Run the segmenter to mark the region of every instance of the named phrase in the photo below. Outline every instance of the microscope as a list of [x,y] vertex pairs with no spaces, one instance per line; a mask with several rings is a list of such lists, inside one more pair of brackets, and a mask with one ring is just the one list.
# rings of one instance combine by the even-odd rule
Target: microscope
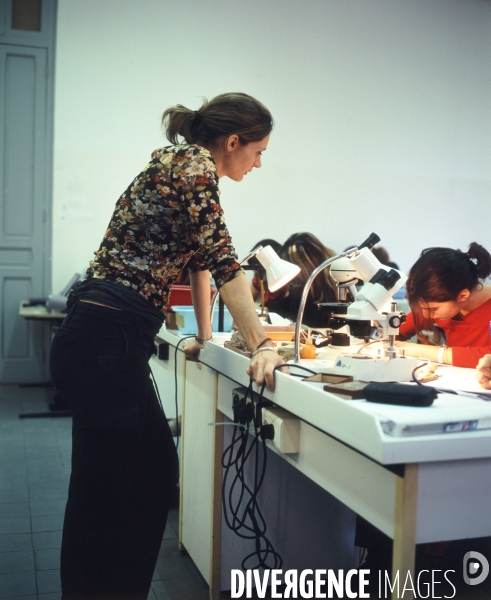
[[[329,312],[330,316],[328,326],[335,330],[345,326],[349,333],[333,334],[333,345],[344,346],[343,353],[337,356],[333,372],[353,376],[355,380],[372,381],[410,381],[414,370],[418,363],[418,359],[402,356],[396,347],[395,340],[400,326],[406,319],[405,313],[397,310],[397,304],[392,298],[406,282],[407,276],[400,271],[381,264],[367,246],[335,261],[330,266],[331,277],[337,282],[339,302],[318,304],[320,309]],[[367,340],[386,342],[384,349],[376,355],[358,352],[347,353],[351,337]],[[360,280],[365,283],[360,289],[356,288]],[[348,302],[350,295],[353,301]]]

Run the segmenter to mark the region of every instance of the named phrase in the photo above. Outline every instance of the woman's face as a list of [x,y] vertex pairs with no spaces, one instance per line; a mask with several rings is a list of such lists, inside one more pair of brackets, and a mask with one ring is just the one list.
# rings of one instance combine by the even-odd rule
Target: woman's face
[[443,302],[429,302],[424,304],[421,308],[424,318],[432,318],[444,320],[452,319],[464,310],[468,304],[470,294],[468,290],[462,290],[456,300]]
[[458,313],[459,315],[461,309],[456,301],[450,301],[446,302],[430,302],[426,304],[422,310],[423,316],[426,318],[432,318],[437,319],[446,320],[454,318]]
[[219,173],[220,177],[224,175],[235,181],[241,181],[246,174],[251,172],[254,167],[257,168],[261,167],[261,153],[266,150],[269,140],[269,134],[261,140],[256,142],[250,142],[246,144],[241,144],[237,136],[231,136],[227,142],[227,152],[223,155],[223,159]]

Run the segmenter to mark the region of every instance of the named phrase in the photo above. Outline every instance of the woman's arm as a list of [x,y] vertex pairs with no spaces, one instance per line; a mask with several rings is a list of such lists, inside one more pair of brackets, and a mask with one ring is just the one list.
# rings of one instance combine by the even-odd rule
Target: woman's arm
[[[247,279],[243,273],[227,282],[220,288],[220,293],[224,302],[231,313],[250,350],[254,350],[267,336],[258,318],[255,308]],[[204,276],[200,273],[209,273],[206,271],[191,272],[191,283],[194,307],[198,325],[199,337],[203,334],[203,339],[207,339],[211,336],[209,290],[209,278],[205,294]],[[257,385],[262,385],[265,380],[269,390],[274,390],[274,367],[284,362],[274,351],[261,351],[252,358],[246,371],[254,380]],[[195,340],[188,340],[184,345],[184,351],[187,356],[191,357],[204,347]],[[273,346],[272,342],[268,341],[262,347]]]
[[[256,312],[249,286],[245,275],[241,274],[226,282],[220,289],[220,294],[225,304],[230,311],[238,328],[251,351],[255,349],[259,343],[263,341],[267,336]],[[273,354],[271,351],[266,354]]]
[[[226,282],[220,289],[220,293],[227,307],[230,311],[236,323],[250,350],[254,350],[267,336],[256,312],[249,285],[245,275],[241,274]],[[254,380],[257,385],[261,385],[265,380],[269,390],[274,390],[274,367],[285,362],[274,351],[261,351],[251,359],[247,372]],[[261,347],[273,346],[272,342],[268,342]]]
[[[447,346],[442,352],[443,363],[459,367],[470,368],[474,369],[482,357],[491,353],[491,346]],[[419,357],[428,359],[439,363],[439,347],[430,345],[409,343],[401,341],[396,342],[398,349],[404,349],[407,356]]]
[[443,351],[441,352],[442,356],[439,356],[440,351],[440,347],[431,345],[412,343],[401,341],[397,341],[396,344],[399,350],[404,350],[405,355],[411,357],[427,359],[436,362],[442,362],[445,364],[453,364],[453,352],[452,347],[445,347]]
[[210,318],[210,274],[209,270],[190,272],[191,293],[194,310],[198,326],[198,335],[201,339],[206,340],[210,338],[212,334],[212,330]]
[[[212,336],[212,329],[210,315],[210,273],[207,269],[203,271],[189,272],[190,279],[191,293],[194,311],[198,327],[198,337],[203,340],[209,340]],[[205,347],[193,338],[186,341],[183,346],[183,350],[186,356],[191,359],[195,359],[195,354]]]

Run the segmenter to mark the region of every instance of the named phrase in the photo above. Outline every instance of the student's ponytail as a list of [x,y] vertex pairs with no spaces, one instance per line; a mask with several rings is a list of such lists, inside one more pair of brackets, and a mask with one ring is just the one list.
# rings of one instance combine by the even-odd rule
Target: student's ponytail
[[470,260],[475,264],[478,278],[482,280],[486,279],[491,273],[491,256],[489,252],[482,246],[476,242],[472,242],[469,247],[467,254]]

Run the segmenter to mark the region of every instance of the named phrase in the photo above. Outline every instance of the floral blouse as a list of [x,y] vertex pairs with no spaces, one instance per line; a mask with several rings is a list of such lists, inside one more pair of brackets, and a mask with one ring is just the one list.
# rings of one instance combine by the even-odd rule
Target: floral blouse
[[88,278],[105,279],[116,281],[135,291],[152,302],[155,307],[161,309],[166,305],[172,284],[185,264],[190,271],[210,270],[217,288],[241,272],[219,201],[218,174],[212,155],[205,148],[195,145],[177,145],[155,150],[149,163],[118,200],[108,228],[93,261],[87,271]]

